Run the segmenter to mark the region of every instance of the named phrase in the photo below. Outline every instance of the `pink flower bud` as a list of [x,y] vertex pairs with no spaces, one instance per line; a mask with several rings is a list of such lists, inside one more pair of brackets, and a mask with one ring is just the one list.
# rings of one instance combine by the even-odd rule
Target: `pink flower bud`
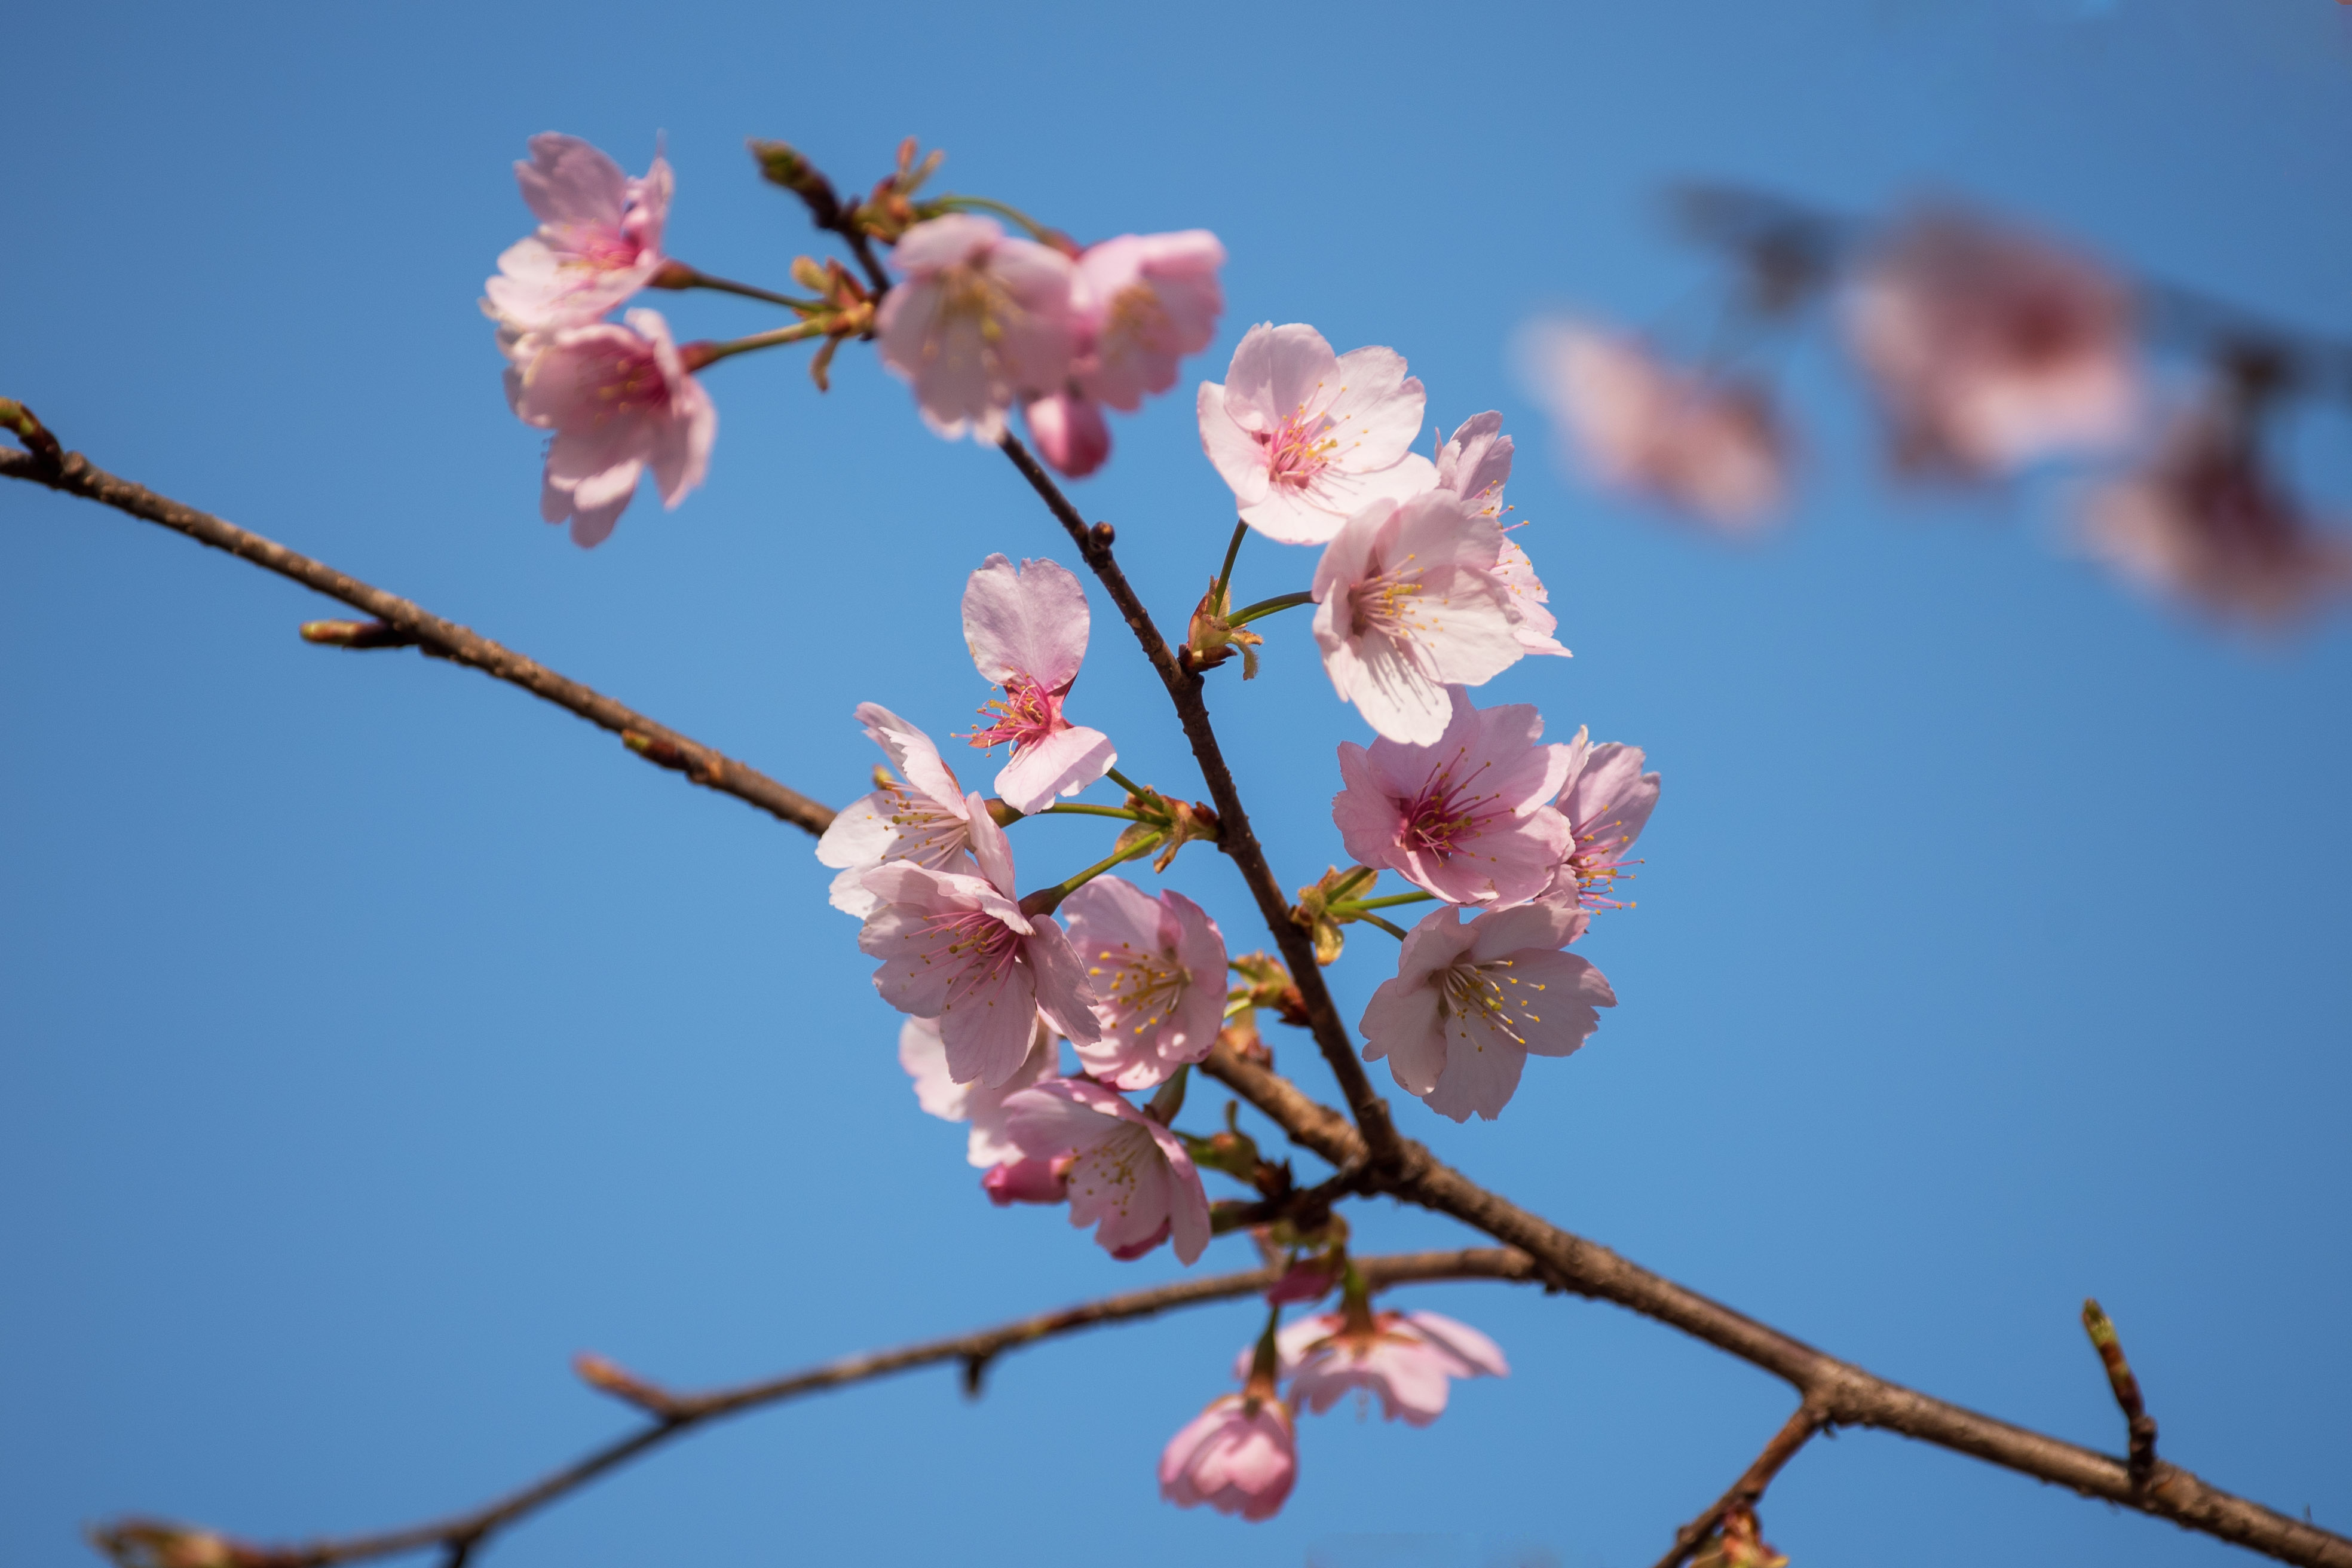
[[1045,461],[1059,472],[1073,479],[1089,476],[1108,458],[1112,437],[1098,404],[1082,395],[1061,392],[1029,403],[1025,411],[1033,439]]
[[1295,1427],[1289,1409],[1278,1399],[1228,1394],[1214,1401],[1170,1441],[1160,1459],[1159,1472],[1162,1498],[1181,1507],[1208,1506],[1256,1522],[1275,1516],[1289,1495],[1297,1474]]
[[989,1170],[981,1184],[993,1204],[1001,1207],[1018,1203],[1056,1205],[1066,1201],[1068,1185],[1067,1173],[1073,1160],[1066,1156],[1049,1158],[1026,1157],[1001,1163]]

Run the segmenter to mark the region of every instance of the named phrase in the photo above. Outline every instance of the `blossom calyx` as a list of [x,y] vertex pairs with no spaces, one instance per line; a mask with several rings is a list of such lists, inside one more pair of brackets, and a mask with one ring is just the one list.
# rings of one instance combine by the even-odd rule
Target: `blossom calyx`
[[1149,790],[1127,795],[1125,806],[1138,813],[1138,821],[1120,834],[1115,847],[1122,851],[1135,846],[1147,835],[1158,835],[1161,845],[1152,863],[1156,872],[1166,873],[1184,843],[1196,839],[1214,844],[1222,842],[1222,823],[1215,810],[1204,802],[1187,803]]
[[1727,1512],[1714,1533],[1690,1559],[1690,1568],[1787,1568],[1790,1559],[1761,1540],[1759,1525],[1751,1508],[1737,1506]]
[[1248,984],[1231,992],[1232,999],[1244,1000],[1251,1008],[1266,1007],[1275,1009],[1286,1024],[1306,1027],[1309,1022],[1302,994],[1282,962],[1270,954],[1259,952],[1246,954],[1231,962],[1230,968]]
[[919,211],[911,197],[945,161],[944,150],[935,149],[917,163],[918,139],[910,135],[899,144],[895,171],[877,183],[867,198],[849,212],[857,226],[873,236],[893,245],[909,228],[930,215]]
[[1331,867],[1316,884],[1297,889],[1298,902],[1292,911],[1292,920],[1312,935],[1318,964],[1328,966],[1336,961],[1343,950],[1344,937],[1339,926],[1362,917],[1360,912],[1349,912],[1348,902],[1376,881],[1378,871],[1359,866],[1344,873]]
[[1230,625],[1230,584],[1214,581],[1192,613],[1185,643],[1180,652],[1181,660],[1190,670],[1202,671],[1218,667],[1238,652],[1242,656],[1244,679],[1254,679],[1258,671],[1257,647],[1265,641],[1259,634]]

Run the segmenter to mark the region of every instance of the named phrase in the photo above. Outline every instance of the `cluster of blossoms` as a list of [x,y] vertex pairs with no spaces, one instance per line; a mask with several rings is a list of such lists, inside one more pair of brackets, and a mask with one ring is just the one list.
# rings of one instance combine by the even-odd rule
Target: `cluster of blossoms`
[[[994,218],[953,209],[964,198],[907,200],[937,162],[908,171],[909,145],[868,235],[887,244],[902,281],[875,298],[840,268],[801,259],[793,275],[817,296],[799,300],[711,279],[662,251],[674,177],[658,155],[643,177],[628,177],[608,155],[574,136],[533,136],[516,176],[539,228],[502,254],[481,304],[497,327],[510,406],[525,423],[551,432],[543,469],[541,515],[590,548],[608,538],[648,469],[670,509],[704,480],[717,431],[716,408],[694,374],[728,354],[823,334],[829,340],[813,368],[822,388],[832,349],[844,336],[877,338],[883,363],[912,383],[923,418],[940,435],[1001,441],[1010,410],[1020,406],[1046,460],[1072,478],[1094,472],[1111,450],[1105,407],[1129,412],[1176,384],[1179,360],[1207,346],[1222,310],[1223,246],[1206,230],[1118,237],[1084,248],[1048,230],[1042,240],[1009,237]],[[718,288],[788,306],[803,318],[799,326],[723,343],[676,343],[661,314],[638,307],[609,319],[644,289]]]
[[[1660,791],[1638,748],[1546,740],[1532,706],[1478,707],[1470,691],[1529,654],[1564,655],[1543,583],[1505,515],[1514,446],[1495,412],[1465,421],[1427,457],[1412,450],[1426,401],[1402,356],[1383,346],[1338,353],[1311,326],[1264,324],[1245,332],[1223,382],[1202,384],[1197,404],[1203,451],[1234,491],[1240,524],[1280,543],[1319,546],[1310,590],[1234,613],[1223,576],[1195,617],[1186,656],[1208,668],[1264,614],[1312,603],[1312,634],[1334,688],[1375,731],[1369,744],[1341,744],[1332,818],[1357,868],[1305,891],[1337,957],[1339,925],[1368,921],[1402,938],[1399,963],[1361,1015],[1362,1054],[1444,1117],[1495,1119],[1516,1094],[1528,1058],[1575,1052],[1616,999],[1605,977],[1570,948],[1614,896]],[[1059,1205],[1114,1258],[1134,1259],[1167,1244],[1190,1265],[1219,1227],[1204,1172],[1261,1184],[1271,1171],[1235,1127],[1209,1140],[1177,1130],[1187,1071],[1224,1039],[1255,1040],[1249,1012],[1288,978],[1264,955],[1233,958],[1215,919],[1179,891],[1150,892],[1111,871],[1158,848],[1163,871],[1186,837],[1215,837],[1214,813],[1177,805],[1118,773],[1116,743],[1071,706],[1092,627],[1083,584],[1055,562],[990,556],[968,577],[962,631],[977,673],[996,690],[969,743],[1006,752],[989,795],[967,790],[921,729],[870,702],[855,716],[889,761],[872,793],[838,815],[819,845],[836,907],[857,918],[879,994],[903,1014],[898,1058],[926,1113],[968,1125],[967,1157],[991,1203]],[[1128,289],[1190,276],[1195,313],[1117,306],[1072,334],[1068,301],[1118,292],[1053,249],[961,214],[911,228],[895,253],[909,277],[883,303],[878,336],[936,431],[1001,438],[1007,411],[1024,401],[1033,432],[1077,428],[1088,406],[1164,388],[1214,315],[1211,251],[1139,241],[1112,253]],[[1356,1389],[1412,1426],[1435,1418],[1452,1379],[1506,1373],[1503,1353],[1477,1331],[1433,1313],[1375,1311],[1336,1231],[1326,1228],[1274,1292],[1266,1332],[1235,1369],[1242,1392],[1219,1397],[1170,1443],[1160,1466],[1163,1496],[1262,1520],[1279,1509],[1297,1474],[1296,1420]],[[1133,818],[1111,857],[1065,881],[1023,890],[1006,827],[1057,809]],[[1345,1284],[1340,1310],[1281,1325],[1281,1310]],[[1120,323],[1172,320],[1199,328],[1136,360],[1150,334]],[[1127,792],[1121,807],[1061,805],[1105,779]],[[1408,931],[1372,912],[1417,901],[1438,907]],[[1364,895],[1384,872],[1412,890],[1375,900]],[[1170,256],[1197,270],[1150,271]]]
[[[2252,620],[2284,620],[2352,587],[2352,545],[2314,522],[2261,461],[2260,419],[2273,393],[2263,356],[2223,353],[2212,386],[2186,407],[2162,412],[2140,349],[2142,307],[2130,285],[2095,261],[2037,237],[1954,210],[1937,209],[1898,223],[1858,249],[1844,272],[1840,310],[1846,345],[1880,404],[1898,471],[1948,480],[1979,481],[2009,476],[2053,458],[2098,458],[2139,449],[2131,469],[2084,490],[2075,509],[2074,542],[2131,579],[2216,613]],[[1533,323],[1521,342],[1528,388],[1550,409],[1591,478],[1727,529],[1751,529],[1776,510],[1787,493],[1791,447],[1785,425],[1761,383],[1725,369],[1675,365],[1640,340],[1576,320]],[[1786,316],[1832,279],[1831,241],[1776,205],[1722,226],[1755,286],[1750,304],[1766,318]]]

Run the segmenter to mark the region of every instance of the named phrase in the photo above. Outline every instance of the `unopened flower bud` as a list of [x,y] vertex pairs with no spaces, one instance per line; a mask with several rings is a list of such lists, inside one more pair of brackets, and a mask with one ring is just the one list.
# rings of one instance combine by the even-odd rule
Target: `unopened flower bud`
[[1108,459],[1112,445],[1111,434],[1099,405],[1080,395],[1059,393],[1032,401],[1024,407],[1029,427],[1040,456],[1054,468],[1068,478],[1084,478],[1093,473]]
[[261,1561],[260,1554],[212,1532],[152,1521],[133,1521],[110,1529],[92,1531],[92,1542],[120,1568],[245,1568]]
[[1754,1513],[1747,1508],[1736,1508],[1726,1514],[1717,1531],[1690,1559],[1690,1568],[1786,1568],[1790,1560],[1760,1539],[1759,1527]]
[[298,629],[306,642],[357,649],[415,647],[419,640],[415,636],[380,620],[320,620],[302,623]]
[[763,178],[803,197],[819,225],[829,225],[840,215],[839,200],[829,181],[793,147],[782,142],[753,139],[747,143],[760,165]]
[[994,1205],[1005,1207],[1016,1203],[1055,1205],[1067,1200],[1067,1171],[1071,1162],[1066,1156],[1049,1159],[1030,1157],[996,1164],[982,1177],[982,1186]]

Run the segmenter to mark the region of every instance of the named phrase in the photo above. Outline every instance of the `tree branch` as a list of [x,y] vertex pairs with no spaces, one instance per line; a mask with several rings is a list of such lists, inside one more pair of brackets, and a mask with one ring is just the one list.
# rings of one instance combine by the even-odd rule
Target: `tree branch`
[[[2095,1496],[2307,1568],[2352,1568],[2352,1541],[2214,1488],[2187,1470],[2152,1458],[2145,1481],[2137,1479],[2128,1462],[1969,1411],[1875,1376],[1666,1279],[1520,1208],[1408,1143],[1402,1167],[1382,1189],[1408,1202],[1453,1216],[1528,1255],[1548,1283],[1575,1293],[1615,1303],[1704,1341],[1790,1383],[1826,1425],[1879,1427]],[[1221,1042],[1200,1068],[1284,1127],[1294,1140],[1339,1166],[1366,1157],[1363,1142],[1339,1112],[1314,1103],[1286,1080],[1235,1054]]]
[[0,474],[92,500],[176,531],[271,571],[374,616],[385,631],[330,622],[315,639],[352,646],[416,646],[430,655],[475,668],[616,733],[635,752],[715,791],[733,795],[812,834],[822,834],[834,811],[741,763],[669,729],[589,688],[417,605],[235,525],[108,473],[74,452],[48,461],[37,447],[24,452],[0,449]]
[[1678,1568],[1705,1541],[1706,1536],[1736,1510],[1752,1512],[1777,1473],[1826,1425],[1817,1408],[1809,1403],[1801,1405],[1734,1485],[1703,1514],[1678,1530],[1675,1544],[1654,1568]]
[[1108,522],[1089,527],[1018,438],[1008,431],[1001,447],[1047,505],[1110,595],[1166,689],[1203,775],[1223,826],[1219,846],[1241,872],[1304,1000],[1309,1028],[1339,1085],[1376,1169],[1391,1167],[1403,1153],[1385,1102],[1372,1088],[1323,981],[1309,933],[1290,920],[1289,907],[1252,828],[1202,700],[1202,676],[1181,665],[1117,563],[1112,552],[1115,532]]
[[[205,1542],[212,1554],[185,1560],[226,1568],[320,1568],[431,1550],[445,1551],[447,1562],[461,1563],[492,1535],[654,1447],[712,1422],[800,1396],[948,1362],[982,1367],[1007,1352],[1075,1331],[1265,1291],[1280,1278],[1279,1268],[1266,1267],[1122,1294],[954,1337],[840,1360],[782,1377],[696,1394],[673,1394],[596,1360],[582,1367],[587,1382],[646,1411],[651,1422],[508,1496],[469,1512],[378,1533],[278,1547],[233,1541],[191,1527],[132,1519],[92,1532],[94,1544],[125,1568],[165,1568],[175,1542]],[[1356,1263],[1375,1290],[1407,1283],[1455,1279],[1537,1280],[1528,1258],[1506,1250],[1475,1249],[1364,1257]],[[967,1387],[978,1382],[967,1370]]]

